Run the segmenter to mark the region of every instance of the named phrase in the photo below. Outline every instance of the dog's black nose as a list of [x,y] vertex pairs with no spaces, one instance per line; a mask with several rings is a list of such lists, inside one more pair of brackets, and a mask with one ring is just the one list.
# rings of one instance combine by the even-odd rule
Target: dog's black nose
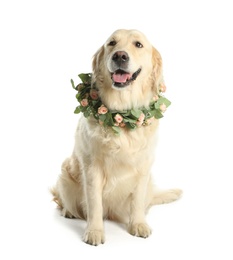
[[129,57],[127,53],[123,51],[118,51],[113,55],[112,60],[119,66],[120,66],[125,63],[129,61]]

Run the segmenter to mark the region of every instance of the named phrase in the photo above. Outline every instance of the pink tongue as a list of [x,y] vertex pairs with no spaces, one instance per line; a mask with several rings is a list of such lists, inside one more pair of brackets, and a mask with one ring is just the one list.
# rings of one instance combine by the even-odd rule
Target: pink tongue
[[130,80],[130,76],[132,75],[128,74],[124,73],[126,74],[115,74],[114,72],[113,77],[114,82],[123,83],[125,83],[129,78]]

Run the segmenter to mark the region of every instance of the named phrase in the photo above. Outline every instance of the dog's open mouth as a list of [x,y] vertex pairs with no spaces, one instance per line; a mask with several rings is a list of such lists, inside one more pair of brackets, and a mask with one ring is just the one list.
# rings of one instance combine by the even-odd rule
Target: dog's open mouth
[[140,68],[134,73],[129,73],[123,70],[119,69],[114,72],[111,77],[114,85],[115,87],[122,88],[129,85],[132,81],[136,80],[137,76],[140,74],[141,70],[141,68]]

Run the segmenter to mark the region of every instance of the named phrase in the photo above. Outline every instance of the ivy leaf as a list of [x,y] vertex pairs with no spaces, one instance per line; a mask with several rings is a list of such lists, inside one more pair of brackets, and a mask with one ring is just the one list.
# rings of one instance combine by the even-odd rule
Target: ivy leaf
[[91,74],[90,73],[84,74],[86,73],[83,73],[78,75],[80,79],[81,79],[83,83],[88,84],[92,83],[91,82]]
[[[125,117],[129,116],[131,113],[131,111],[121,111],[122,116]],[[117,113],[119,113],[118,110]]]
[[109,127],[110,126],[114,125],[114,121],[111,113],[107,113],[106,116],[106,123]]
[[133,109],[132,108],[131,113],[137,120],[139,118],[142,113],[142,111],[138,109]]
[[155,102],[154,104],[154,108],[156,109],[160,109],[159,108],[162,103],[160,104],[159,102]]
[[149,118],[154,117],[156,114],[156,110],[152,110],[150,111],[149,111],[146,113],[146,117]]
[[155,115],[153,116],[157,119],[159,119],[163,117],[163,115],[159,110],[155,110]]
[[[76,99],[79,100],[80,96],[80,95],[79,91],[76,95]],[[80,99],[80,101],[81,101],[81,100]]]
[[134,123],[128,123],[129,128],[132,129],[134,129],[138,126]]
[[100,101],[96,100],[92,100],[91,102],[92,102],[93,107],[97,105],[96,104]]
[[106,114],[100,114],[99,117],[99,118],[103,123],[106,119]]
[[135,123],[136,120],[134,119],[132,119],[128,117],[124,117],[124,122],[127,123]]
[[88,110],[85,110],[83,113],[86,118],[89,117],[90,113]]
[[167,107],[171,105],[171,103],[168,99],[164,97],[160,97],[159,100],[159,104],[165,104],[166,106]]
[[80,113],[81,111],[80,106],[77,106],[74,112],[76,114]]
[[112,126],[112,128],[115,134],[119,135],[121,131],[121,129],[120,128],[116,126]]
[[71,81],[72,86],[76,91],[76,87],[75,87],[73,79],[69,80]]

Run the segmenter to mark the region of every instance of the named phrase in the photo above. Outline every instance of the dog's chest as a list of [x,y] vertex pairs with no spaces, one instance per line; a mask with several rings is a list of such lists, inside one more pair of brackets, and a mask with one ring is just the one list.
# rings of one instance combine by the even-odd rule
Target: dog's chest
[[118,194],[122,194],[123,197],[127,197],[131,193],[132,193],[142,175],[146,175],[149,173],[151,164],[152,164],[154,156],[153,152],[155,148],[155,135],[149,137],[142,134],[143,131],[135,133],[139,131],[136,131],[132,134],[126,134],[122,133],[122,135],[110,139],[104,146],[107,147],[108,152],[104,155],[103,160],[103,170],[105,178],[104,193],[106,198],[116,196],[118,199]]
[[[121,168],[124,166],[124,168],[137,168],[141,165],[146,161],[151,160],[152,157],[154,157],[154,152],[156,144],[156,133],[151,131],[145,127],[144,129],[138,129],[134,131],[128,132],[123,132],[118,136],[112,136],[106,140],[102,140],[103,142],[100,141],[99,147],[102,147],[104,164],[107,166],[112,164],[114,167]],[[130,169],[125,169],[128,171]]]
[[157,133],[156,135],[158,123],[156,119],[153,124],[148,126],[143,126],[137,129],[133,130],[124,130],[123,128],[119,135],[114,134],[111,128],[104,128],[93,121],[82,118],[76,133],[76,149],[78,153],[82,156],[84,154],[89,158],[99,158],[97,159],[103,163],[101,164],[113,165],[117,164],[122,165],[128,164],[129,165],[135,164],[136,165],[141,161],[147,159],[145,158],[150,157],[154,150],[156,145]]

